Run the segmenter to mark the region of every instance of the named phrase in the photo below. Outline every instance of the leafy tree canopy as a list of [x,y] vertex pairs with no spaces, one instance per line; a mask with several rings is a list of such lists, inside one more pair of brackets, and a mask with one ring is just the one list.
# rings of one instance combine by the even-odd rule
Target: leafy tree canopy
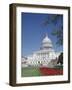
[[48,16],[44,22],[43,25],[46,26],[50,24],[54,25],[53,31],[52,34],[53,35],[57,38],[57,40],[56,44],[61,45],[59,46],[63,45],[63,15],[53,14],[52,14],[48,15]]

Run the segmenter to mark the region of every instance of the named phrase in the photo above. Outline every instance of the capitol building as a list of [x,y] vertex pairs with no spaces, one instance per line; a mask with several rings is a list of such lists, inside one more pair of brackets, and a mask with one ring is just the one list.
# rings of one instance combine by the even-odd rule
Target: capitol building
[[26,56],[22,58],[21,63],[23,68],[24,67],[33,66],[46,67],[52,67],[56,65],[57,63],[57,57],[60,55],[57,55],[53,48],[53,46],[52,42],[48,36],[47,34],[46,34],[43,40],[42,39],[40,50],[33,52],[33,54],[26,57]]

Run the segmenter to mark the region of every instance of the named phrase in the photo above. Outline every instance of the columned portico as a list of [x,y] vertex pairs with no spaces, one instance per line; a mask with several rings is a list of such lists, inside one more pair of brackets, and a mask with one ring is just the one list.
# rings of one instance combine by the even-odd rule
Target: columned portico
[[[31,56],[28,56],[26,60],[24,59],[26,62],[28,66],[48,66],[48,65],[50,61],[55,59],[56,57],[56,55],[54,51],[52,42],[49,38],[47,34],[46,35],[45,37],[42,41],[42,43],[39,51],[35,51]],[[23,58],[22,61],[23,63]],[[24,66],[24,65],[23,64],[23,66]]]

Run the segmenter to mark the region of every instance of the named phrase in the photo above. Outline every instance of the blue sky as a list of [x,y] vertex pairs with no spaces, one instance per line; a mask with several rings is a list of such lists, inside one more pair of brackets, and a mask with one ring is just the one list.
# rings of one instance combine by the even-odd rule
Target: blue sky
[[[21,29],[21,35],[22,33],[21,38],[21,52],[22,56],[26,55],[24,56],[32,54],[32,52],[39,50],[41,46],[41,43],[46,34],[47,33],[49,37],[52,41],[53,45],[53,47],[55,50],[56,51],[62,51],[63,47],[61,46],[62,47],[58,47],[56,44],[57,38],[50,33],[55,29],[53,28],[59,28],[59,27],[58,23],[55,27],[53,24],[50,24],[46,26],[43,25],[45,24],[43,24],[46,19],[47,21],[47,17],[49,20],[51,18],[53,14],[44,14],[30,13],[22,13],[21,16],[21,22],[22,20]],[[59,23],[62,23],[62,19],[61,22]]]

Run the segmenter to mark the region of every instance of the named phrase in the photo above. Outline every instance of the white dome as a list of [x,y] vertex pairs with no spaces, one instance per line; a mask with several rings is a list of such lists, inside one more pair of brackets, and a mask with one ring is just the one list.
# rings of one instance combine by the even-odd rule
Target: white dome
[[51,41],[48,37],[47,34],[46,36],[43,40],[42,43],[51,43]]
[[52,43],[50,39],[49,40],[47,33],[46,35],[42,42],[42,47],[45,48],[52,48]]

